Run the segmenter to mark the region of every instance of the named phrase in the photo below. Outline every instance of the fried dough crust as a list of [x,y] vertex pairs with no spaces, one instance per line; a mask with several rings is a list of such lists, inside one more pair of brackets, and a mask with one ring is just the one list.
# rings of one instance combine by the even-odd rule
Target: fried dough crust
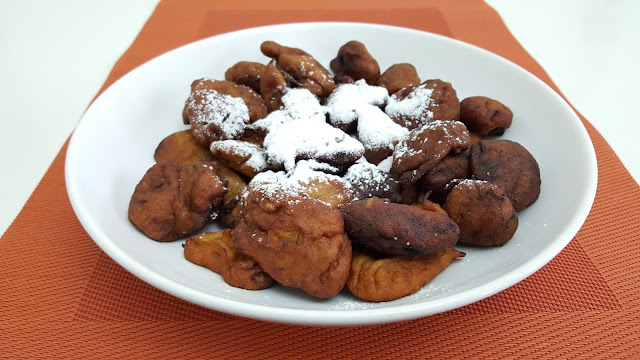
[[352,293],[360,299],[373,302],[389,301],[413,294],[422,288],[451,264],[455,259],[466,256],[465,254],[453,248],[448,248],[436,254],[418,258],[397,257],[377,259],[363,253],[355,254],[352,259],[350,275],[346,285]]
[[262,270],[255,260],[248,256],[236,250],[233,244],[230,230],[223,230],[221,231],[204,233],[192,236],[187,239],[184,248],[184,255],[187,260],[193,263],[207,268],[221,275],[224,281],[231,286],[251,290],[258,290],[270,287],[274,282],[272,278]]
[[154,164],[147,172],[136,187],[131,199],[128,212],[129,220],[147,236],[154,240],[163,242],[176,240],[184,236],[192,234],[200,230],[219,209],[226,192],[226,182],[218,175],[217,164],[213,162],[199,162],[193,165],[177,165],[171,162]]
[[250,187],[244,199],[243,217],[232,232],[233,241],[237,249],[254,258],[266,272],[282,285],[299,288],[316,297],[327,298],[335,295],[343,288],[349,273],[351,258],[351,244],[344,231],[344,222],[339,211],[288,187],[272,184],[263,184]]

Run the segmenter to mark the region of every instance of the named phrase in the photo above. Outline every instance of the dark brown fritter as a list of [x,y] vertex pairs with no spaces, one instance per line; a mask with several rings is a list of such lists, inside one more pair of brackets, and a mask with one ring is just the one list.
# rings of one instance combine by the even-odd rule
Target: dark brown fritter
[[354,295],[362,300],[376,302],[389,301],[413,294],[419,290],[433,279],[445,269],[456,259],[465,256],[465,254],[453,248],[448,248],[436,254],[418,258],[396,257],[377,259],[363,253],[355,254],[352,260],[350,274],[346,285]]
[[239,85],[247,86],[251,88],[260,95],[260,86],[262,74],[266,65],[257,62],[241,61],[234,65],[225,72],[225,80],[233,82]]
[[228,81],[224,81],[205,79],[201,79],[193,82],[191,86],[192,93],[200,90],[209,91],[216,91],[219,93],[242,99],[248,108],[250,117],[249,123],[252,123],[265,117],[268,113],[265,104],[260,95],[251,88],[247,86],[241,85]]
[[268,274],[264,272],[254,259],[236,250],[233,244],[230,230],[222,230],[224,231],[211,232],[195,235],[188,238],[184,246],[184,255],[187,260],[198,265],[203,266],[221,275],[224,281],[231,286],[251,290],[258,290],[270,287],[274,281]]
[[364,162],[351,165],[343,177],[343,181],[347,183],[352,190],[354,200],[367,199],[373,197],[385,198],[397,203],[404,203],[403,194],[403,188],[401,184],[393,178],[389,177],[387,173],[371,163]]
[[439,203],[443,203],[450,190],[448,186],[453,179],[467,179],[469,176],[469,155],[468,151],[463,151],[457,154],[455,153],[449,153],[420,179],[418,183],[420,189],[426,192],[431,191],[430,198]]
[[513,115],[512,111],[499,101],[483,96],[476,96],[466,98],[460,102],[460,121],[466,125],[469,131],[477,133],[481,136],[494,135],[500,135],[504,134],[505,130],[511,126]]
[[460,229],[460,243],[485,246],[503,245],[512,238],[518,227],[518,216],[509,199],[500,188],[486,181],[472,180],[464,180],[454,187],[444,203],[443,208],[458,225]]
[[460,103],[457,97],[457,93],[450,83],[437,79],[431,79],[425,81],[418,85],[410,86],[404,88],[391,96],[384,111],[391,117],[394,122],[411,130],[422,126],[425,124],[434,120],[450,120],[457,121],[460,117]]
[[326,97],[334,90],[336,85],[330,72],[325,68],[312,56],[301,49],[283,46],[273,41],[266,41],[261,44],[261,50],[263,54],[276,60],[276,66],[281,70],[292,76],[302,87],[307,89],[320,98]]
[[155,151],[154,156],[155,161],[158,163],[171,161],[176,164],[193,164],[200,160],[207,161],[213,160],[213,157],[209,149],[198,144],[190,130],[185,130],[173,133],[161,141]]
[[417,207],[409,205],[392,203],[388,200],[375,197],[367,200],[357,200],[340,207],[344,219],[346,231],[351,241],[364,247],[389,256],[397,256],[418,257],[437,253],[455,245],[458,239],[459,231],[458,225],[445,215],[432,211],[427,211]]
[[376,85],[384,87],[388,90],[389,94],[393,94],[409,86],[415,86],[420,84],[420,79],[415,68],[412,64],[404,63],[399,63],[391,66],[381,75],[377,81]]
[[456,121],[434,121],[411,131],[406,138],[401,141],[396,147],[393,154],[393,162],[391,170],[391,174],[405,184],[411,184],[417,182],[422,176],[433,168],[450,152],[457,153],[462,151],[469,147],[470,138],[465,126],[461,123]]
[[325,298],[333,296],[343,288],[349,273],[351,258],[351,244],[344,231],[344,224],[341,213],[317,200],[311,198],[288,187],[272,184],[263,184],[250,187],[244,199],[243,219],[231,232],[236,249],[254,258],[266,272],[282,285],[299,288],[316,297]]
[[158,241],[172,241],[194,233],[200,230],[219,209],[226,192],[226,182],[219,177],[216,162],[199,162],[193,165],[177,165],[171,162],[156,164],[148,170],[136,187],[130,202],[128,214],[130,221],[147,236]]
[[506,140],[483,140],[470,147],[470,166],[471,174],[475,179],[488,181],[500,187],[510,199],[517,212],[521,211],[536,201],[540,193],[541,181],[539,165],[529,151],[517,142]]
[[369,85],[374,85],[380,76],[380,68],[378,63],[370,54],[363,43],[356,41],[349,41],[340,48],[336,57],[330,63],[330,67],[338,78],[345,75],[354,80],[364,79]]

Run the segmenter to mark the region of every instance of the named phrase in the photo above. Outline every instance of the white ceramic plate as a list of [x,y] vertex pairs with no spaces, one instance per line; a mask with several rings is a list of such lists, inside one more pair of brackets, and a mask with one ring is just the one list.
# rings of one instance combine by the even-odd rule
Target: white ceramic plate
[[[515,64],[484,50],[449,38],[409,29],[376,25],[344,23],[305,23],[256,28],[216,36],[181,47],[148,62],[123,77],[104,92],[88,109],[73,134],[66,157],[66,184],[73,208],[84,227],[97,244],[120,265],[144,281],[172,295],[215,310],[250,318],[289,323],[323,325],[372,324],[423,317],[463,306],[488,297],[517,283],[542,267],[565,247],[583,224],[595,196],[597,177],[595,154],[587,132],[574,112],[556,93],[541,81]],[[250,291],[229,287],[217,274],[185,261],[181,241],[160,244],[147,238],[128,222],[127,213],[130,196],[147,169],[154,164],[153,153],[158,143],[170,133],[184,129],[181,112],[193,80],[202,77],[223,79],[225,70],[240,60],[268,62],[258,49],[263,41],[270,40],[306,50],[327,67],[341,45],[355,39],[364,43],[383,69],[395,63],[407,62],[415,65],[421,79],[440,78],[452,83],[460,99],[477,94],[497,99],[511,108],[515,114],[513,124],[503,137],[519,142],[529,150],[539,162],[542,176],[542,192],[537,202],[520,213],[520,226],[513,239],[503,247],[486,249],[458,247],[467,253],[416,294],[386,303],[370,303],[357,300],[346,291],[331,299],[317,300],[299,291],[278,286],[263,291]]]

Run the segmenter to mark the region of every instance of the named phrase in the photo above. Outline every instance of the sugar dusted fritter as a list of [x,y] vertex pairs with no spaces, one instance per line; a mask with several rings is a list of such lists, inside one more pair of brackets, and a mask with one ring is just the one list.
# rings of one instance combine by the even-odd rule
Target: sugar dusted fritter
[[233,82],[239,85],[247,86],[253,89],[256,93],[260,94],[261,78],[266,65],[256,62],[240,61],[228,69],[225,73],[225,80]]
[[403,183],[414,183],[434,167],[450,152],[457,153],[462,151],[469,147],[470,138],[467,130],[463,123],[455,121],[434,121],[411,131],[406,138],[401,141],[396,147],[393,154],[393,161],[391,173],[399,179]]
[[266,154],[263,148],[253,143],[239,140],[223,140],[221,141],[215,141],[210,145],[210,150],[214,157],[224,165],[250,178],[263,171],[268,169],[269,167],[266,161]]
[[343,177],[344,180],[353,191],[355,200],[366,199],[373,197],[385,198],[397,203],[403,203],[402,186],[399,182],[389,176],[388,172],[384,171],[375,165],[365,161],[361,161],[351,166],[347,171]]
[[484,246],[502,245],[508,242],[516,232],[518,225],[518,216],[509,199],[501,189],[495,185],[485,181],[467,179],[455,186],[448,196],[443,206],[444,209],[460,228],[460,243]]
[[182,115],[184,124],[191,124],[191,129],[197,142],[203,146],[209,146],[212,142],[217,140],[238,139],[242,137],[246,125],[266,116],[268,111],[260,95],[247,86],[239,85],[229,81],[221,81],[206,79],[198,79],[191,84],[191,93],[185,104]]
[[510,199],[516,211],[521,211],[536,201],[540,193],[541,181],[539,165],[530,152],[519,143],[508,140],[482,140],[472,146],[469,151],[470,155],[470,166],[471,174],[475,179],[488,181],[500,187]]
[[183,130],[171,134],[162,140],[157,147],[154,154],[154,158],[157,163],[171,161],[176,164],[192,164],[200,160],[207,161],[213,160],[213,157],[209,149],[200,145],[195,139],[192,132],[189,130]]
[[494,135],[503,135],[506,129],[510,127],[513,119],[513,113],[507,106],[496,100],[482,96],[476,96],[463,99],[460,104],[460,121],[466,125],[469,131],[474,132],[481,136]]
[[369,84],[375,84],[380,76],[380,68],[378,63],[368,51],[365,45],[358,41],[353,40],[346,43],[339,49],[336,57],[330,63],[330,67],[334,72],[336,76],[342,76],[346,75],[355,81],[363,79]]
[[328,96],[335,89],[335,83],[330,72],[324,67],[312,56],[301,49],[283,46],[273,41],[266,41],[262,43],[260,48],[263,54],[276,60],[276,66],[280,69],[293,77],[302,87],[307,89],[320,98]]
[[459,120],[460,114],[460,103],[457,97],[457,93],[450,83],[437,79],[433,79],[425,81],[419,85],[406,87],[392,95],[389,99],[385,111],[394,121],[410,130],[421,127],[421,126],[434,120]]
[[254,259],[236,250],[233,244],[230,230],[222,230],[224,231],[210,232],[191,236],[187,239],[184,248],[184,255],[187,260],[193,263],[207,268],[221,275],[224,281],[231,286],[251,290],[258,290],[268,288],[274,283],[273,279],[266,273],[262,269]]
[[407,87],[420,85],[420,79],[415,68],[412,64],[404,63],[399,63],[391,66],[380,76],[376,83],[376,85],[384,87],[388,90],[389,94],[393,94]]
[[376,259],[364,253],[354,254],[351,264],[351,269],[347,285],[350,291],[357,297],[366,301],[377,302],[388,301],[414,294],[444,270],[456,259],[465,256],[465,254],[453,248],[448,248],[435,254],[417,258],[399,257]]
[[349,273],[351,258],[351,244],[344,231],[344,223],[340,212],[290,187],[276,184],[263,184],[250,187],[244,199],[243,219],[232,231],[233,240],[237,249],[255,259],[266,272],[282,285],[299,288],[316,297],[323,298],[334,296],[343,288]]
[[437,253],[456,244],[459,234],[458,225],[445,215],[432,211],[428,211],[409,205],[392,203],[388,200],[374,197],[366,200],[356,200],[339,208],[344,217],[345,229],[351,241],[365,247],[389,256],[397,256],[418,257]]
[[213,162],[199,162],[193,165],[177,165],[171,162],[167,162],[153,165],[147,172],[136,187],[131,199],[128,212],[129,219],[136,227],[152,239],[159,241],[173,241],[198,231],[218,212],[226,192],[226,181],[218,175],[217,164]]

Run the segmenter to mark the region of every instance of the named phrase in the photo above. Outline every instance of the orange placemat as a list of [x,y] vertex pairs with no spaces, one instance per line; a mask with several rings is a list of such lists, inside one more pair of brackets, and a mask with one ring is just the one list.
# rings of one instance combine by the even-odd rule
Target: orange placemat
[[[138,280],[106,256],[82,229],[71,208],[64,185],[65,144],[30,199],[0,241],[0,358],[44,357],[59,358],[186,358],[201,357],[230,358],[508,358],[640,358],[640,240],[640,189],[600,134],[581,116],[595,146],[599,169],[599,182],[594,206],[582,229],[564,251],[542,269],[520,283],[492,297],[452,311],[412,321],[372,326],[326,328],[283,325],[245,319],[209,310],[172,297]],[[325,1],[318,3],[285,1],[257,2],[228,2],[162,0],[128,51],[117,62],[103,89],[142,62],[185,43],[229,30],[283,22],[338,20],[382,23],[431,31],[472,43],[516,62],[555,88],[546,74],[510,34],[495,11],[481,1]]]

